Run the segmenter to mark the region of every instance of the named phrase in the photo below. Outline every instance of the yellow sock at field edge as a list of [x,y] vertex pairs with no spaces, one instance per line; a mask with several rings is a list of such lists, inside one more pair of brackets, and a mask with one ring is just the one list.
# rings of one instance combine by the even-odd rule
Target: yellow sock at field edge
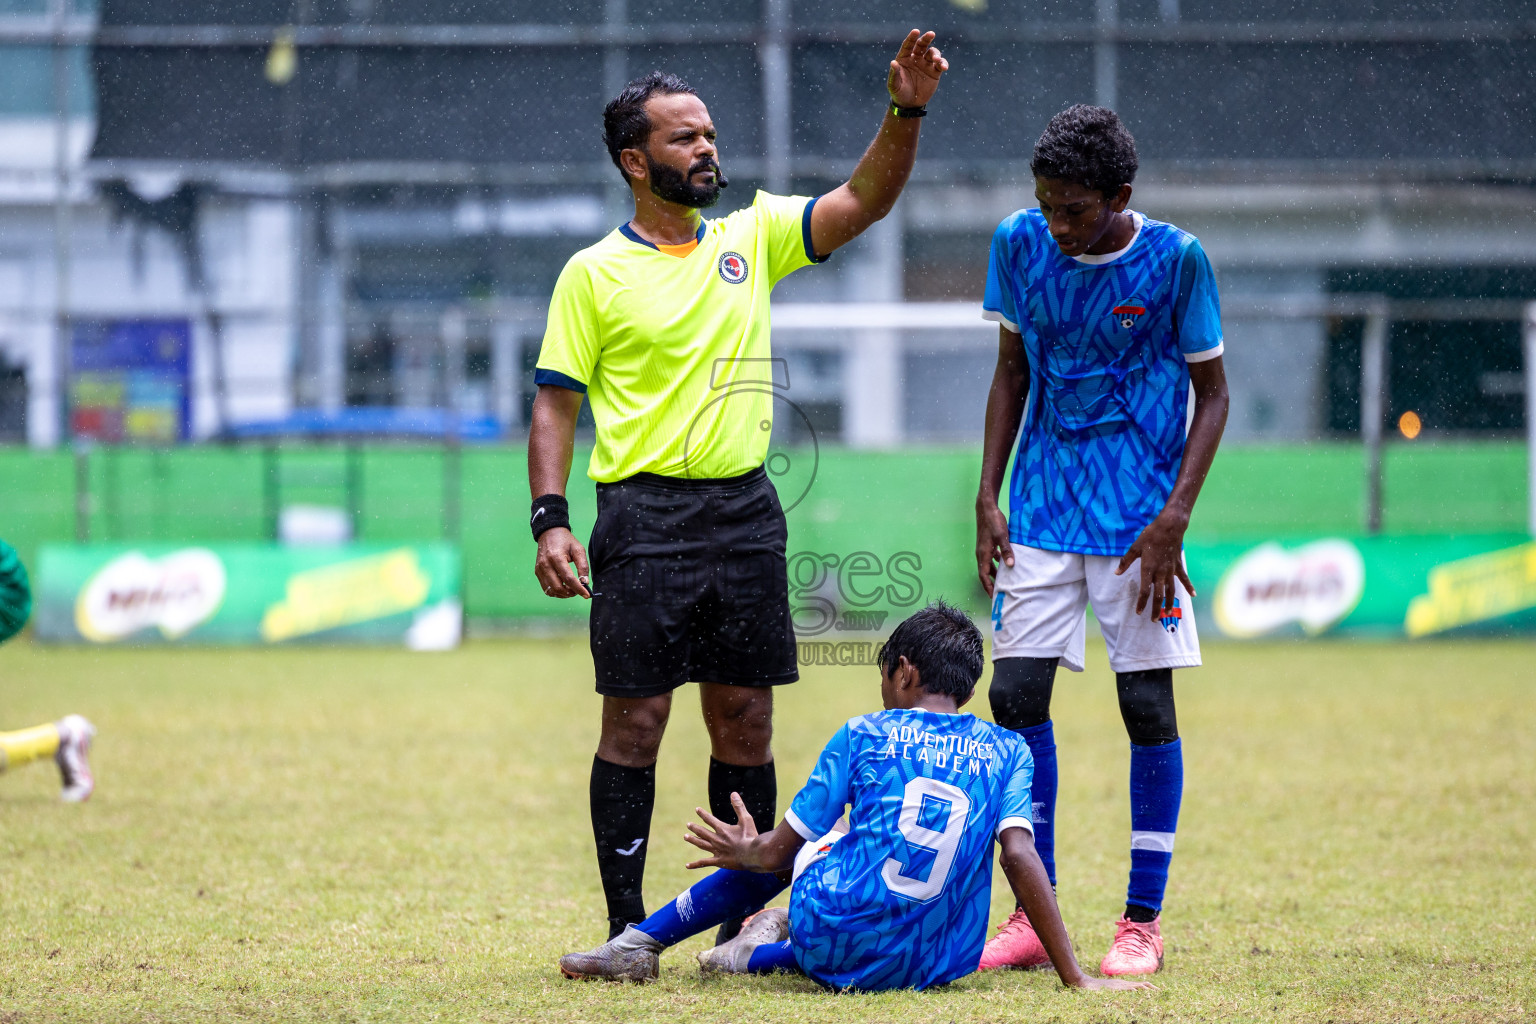
[[60,737],[57,725],[53,722],[24,729],[0,733],[0,772],[46,757],[52,757],[59,747]]

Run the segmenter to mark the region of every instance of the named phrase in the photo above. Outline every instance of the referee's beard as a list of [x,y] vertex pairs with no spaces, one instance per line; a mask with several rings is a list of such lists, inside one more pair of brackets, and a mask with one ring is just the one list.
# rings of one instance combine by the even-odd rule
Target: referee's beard
[[[697,209],[712,207],[718,200],[725,181],[716,162],[707,160],[694,164],[686,176],[673,167],[655,162],[646,152],[649,185],[653,194],[662,200]],[[713,179],[706,185],[694,185],[691,180],[693,175],[705,171],[713,172]]]

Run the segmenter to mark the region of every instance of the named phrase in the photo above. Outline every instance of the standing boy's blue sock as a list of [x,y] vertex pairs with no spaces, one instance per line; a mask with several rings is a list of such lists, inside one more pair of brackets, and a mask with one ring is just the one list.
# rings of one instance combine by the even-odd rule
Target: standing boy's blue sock
[[708,875],[648,917],[636,927],[665,946],[671,946],[691,936],[758,909],[787,888],[789,883],[779,879],[776,874],[721,869]]
[[790,941],[786,940],[777,942],[761,944],[754,949],[748,962],[747,969],[748,973],[766,974],[780,971],[800,973],[799,965],[794,958]]
[[1054,856],[1054,822],[1058,783],[1058,769],[1052,722],[1048,720],[1042,724],[1016,731],[1026,740],[1034,762],[1034,772],[1031,790],[1032,814],[1035,847],[1053,887],[1057,880]]
[[1127,916],[1134,920],[1152,920],[1160,911],[1167,883],[1182,793],[1183,772],[1181,739],[1171,743],[1153,746],[1131,744],[1130,777],[1131,827],[1131,864],[1127,900]]

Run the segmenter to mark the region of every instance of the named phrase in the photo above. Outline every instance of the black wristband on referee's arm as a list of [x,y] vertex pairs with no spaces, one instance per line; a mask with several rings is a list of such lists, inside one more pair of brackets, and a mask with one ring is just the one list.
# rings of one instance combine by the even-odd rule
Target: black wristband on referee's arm
[[535,541],[547,530],[559,527],[570,528],[568,503],[566,498],[558,494],[550,493],[537,498],[532,503],[530,525]]
[[902,107],[892,101],[889,110],[892,116],[902,119],[912,119],[925,117],[927,113],[926,106],[906,107]]

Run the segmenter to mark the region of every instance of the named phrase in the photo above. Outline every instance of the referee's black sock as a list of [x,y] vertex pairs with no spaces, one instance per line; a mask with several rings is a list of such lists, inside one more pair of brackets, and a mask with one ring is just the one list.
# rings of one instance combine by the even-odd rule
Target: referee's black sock
[[[773,762],[758,766],[738,766],[722,762],[711,756],[708,777],[708,791],[711,814],[730,824],[737,824],[737,816],[729,798],[732,792],[739,793],[748,812],[752,817],[759,833],[770,831],[776,824],[776,805],[777,799],[776,770]],[[735,937],[740,930],[741,918],[722,923],[716,937],[716,945]]]
[[611,763],[595,755],[590,779],[590,809],[601,880],[607,903],[611,939],[621,933],[627,924],[638,923],[646,918],[643,901],[642,886],[655,793],[655,767],[634,768]]

